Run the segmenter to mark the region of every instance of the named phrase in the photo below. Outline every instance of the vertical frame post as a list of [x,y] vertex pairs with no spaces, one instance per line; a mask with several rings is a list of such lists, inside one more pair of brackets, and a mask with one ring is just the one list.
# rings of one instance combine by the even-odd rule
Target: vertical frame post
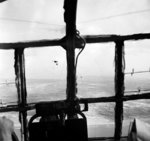
[[116,140],[120,140],[122,133],[122,129],[123,113],[123,103],[122,98],[124,95],[124,72],[125,68],[124,51],[124,41],[116,41],[115,44],[116,44],[115,49],[115,88],[116,98],[115,115],[115,135],[114,135]]
[[76,16],[77,0],[65,0],[64,3],[64,7],[65,11],[64,16],[64,20],[66,23],[66,48],[67,64],[67,87],[66,91],[67,99],[68,101],[73,102],[76,98],[76,82],[75,59],[75,44],[76,28]]
[[[24,53],[24,49],[15,49],[15,63],[14,65],[15,69],[16,79],[15,81],[17,89],[18,95],[18,103],[19,107],[24,108],[26,106],[27,102],[27,94],[26,85],[25,70],[25,66]],[[20,111],[19,114],[19,120],[21,124],[21,140],[28,141],[28,137],[27,124],[27,111]]]

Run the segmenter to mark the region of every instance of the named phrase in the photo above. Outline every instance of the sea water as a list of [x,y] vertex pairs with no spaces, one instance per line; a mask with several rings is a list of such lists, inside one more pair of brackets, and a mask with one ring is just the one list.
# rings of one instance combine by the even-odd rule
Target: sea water
[[[27,95],[28,93],[27,99],[28,103],[32,103],[42,101],[47,101],[64,100],[66,97],[66,82],[65,80],[45,79],[31,79],[27,80]],[[87,78],[82,78],[78,79],[78,81],[77,85],[78,91],[77,96],[80,98],[87,98],[102,97],[113,96],[115,95],[114,88],[114,78],[100,78],[102,79],[89,78],[85,77]],[[114,128],[114,115],[115,103],[111,102],[112,103],[99,103],[89,104],[89,110],[86,112],[84,112],[87,118],[88,126],[92,126],[96,127],[101,125],[101,126],[105,125],[105,127],[109,126],[107,130],[110,129],[110,124],[112,128],[113,126]],[[129,122],[135,118],[137,118],[150,122],[149,118],[150,116],[150,100],[135,100],[137,101],[132,101],[124,102],[124,123],[128,123]],[[0,87],[0,106],[5,106],[15,104],[17,104],[17,92],[15,84],[1,84]],[[15,125],[16,128],[20,128],[20,125],[18,116],[18,112],[10,112],[6,113],[1,113],[0,112],[1,116],[6,116],[14,121]],[[132,86],[131,81],[126,84],[127,88],[131,90],[131,85],[133,90],[137,89],[134,82],[134,86]],[[28,121],[35,112],[33,111],[29,111],[28,114]],[[144,81],[141,84],[145,83],[144,87],[149,85],[149,81]],[[103,134],[102,136],[107,136]]]

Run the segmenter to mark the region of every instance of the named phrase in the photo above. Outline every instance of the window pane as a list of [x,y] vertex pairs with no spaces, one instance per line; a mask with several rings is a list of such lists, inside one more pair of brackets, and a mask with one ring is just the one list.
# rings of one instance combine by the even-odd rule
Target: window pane
[[149,106],[150,100],[134,100],[136,101],[132,101],[124,102],[124,122],[123,122],[124,124],[123,125],[124,135],[127,135],[129,128],[129,126],[130,122],[134,120],[134,118],[136,118],[147,123],[150,123],[150,118],[149,120],[150,112],[150,104]]
[[65,33],[65,26],[63,16],[64,11],[63,8],[63,0],[48,1],[38,0],[28,0],[30,1],[24,0],[15,0],[11,1],[11,0],[0,4],[1,8],[0,9],[0,37],[1,41],[0,42],[8,42],[32,40],[46,39],[50,39],[63,37]]
[[114,44],[93,44],[91,45],[87,45],[79,57],[78,62],[77,70],[78,96],[81,97],[97,97],[110,96],[114,95]]
[[8,51],[0,50],[0,106],[5,106],[9,104],[13,104],[17,103],[18,99],[16,86],[15,84],[15,80],[14,63],[14,51]]
[[26,61],[26,70],[27,82],[28,102],[47,101],[53,100],[57,100],[64,99],[66,96],[65,91],[66,93],[66,63],[65,52],[62,48],[58,47],[59,48],[55,47],[55,48],[32,49],[28,49],[25,51]]
[[150,41],[148,40],[142,40],[144,41],[130,42],[126,42],[125,45],[125,52],[126,68],[125,73],[126,71],[125,80],[125,94],[132,94],[136,93],[137,94],[143,92],[141,93],[148,92],[150,89],[149,85],[150,81],[150,67],[149,62],[150,58],[149,53],[150,55],[149,45],[150,47]]
[[114,108],[115,104],[113,103],[102,103],[98,104],[89,104],[89,111],[85,112],[86,118],[87,116],[88,130],[88,136],[91,137],[113,137],[114,133]]
[[150,32],[150,18],[149,20],[150,15],[149,2],[146,0],[141,0],[143,1],[137,0],[129,0],[123,1],[125,0],[115,1],[115,2],[111,0],[80,0],[78,3],[77,22],[77,26],[81,34],[129,34],[145,32]]

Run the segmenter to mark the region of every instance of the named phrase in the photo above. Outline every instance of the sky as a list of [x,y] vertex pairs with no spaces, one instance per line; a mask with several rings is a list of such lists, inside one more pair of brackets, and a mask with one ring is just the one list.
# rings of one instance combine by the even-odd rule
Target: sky
[[[56,39],[61,38],[65,36],[65,24],[63,18],[63,0],[8,0],[5,2],[0,4],[0,42],[9,42],[26,41],[44,39]],[[122,35],[138,33],[150,33],[150,0],[114,0],[116,1],[108,0],[78,0],[77,15],[77,28],[80,32],[81,35],[88,35],[115,34]],[[47,47],[43,49],[25,49],[26,74],[27,78],[51,78],[62,79],[66,78],[66,55],[65,51],[60,47]],[[115,43],[108,43],[106,44],[87,44],[82,54],[80,55],[77,70],[77,76],[87,76],[91,75],[98,76],[105,76],[114,75],[114,51]],[[126,71],[131,71],[133,67],[137,71],[145,70],[149,70],[150,66],[149,59],[150,61],[150,48],[150,41],[144,40],[145,41],[131,42],[125,42],[125,49]],[[10,79],[15,77],[13,68],[14,64],[14,54],[13,50],[6,51],[0,50],[0,79]],[[58,60],[58,65],[53,61]],[[76,49],[76,54],[78,51]]]

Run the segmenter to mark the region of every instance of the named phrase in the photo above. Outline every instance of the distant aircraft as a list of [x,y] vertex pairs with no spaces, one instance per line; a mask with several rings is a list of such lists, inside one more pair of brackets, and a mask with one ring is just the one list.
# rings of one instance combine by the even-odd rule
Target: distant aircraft
[[58,61],[56,60],[52,61],[57,65],[58,65]]
[[0,0],[0,3],[5,1],[7,0]]

